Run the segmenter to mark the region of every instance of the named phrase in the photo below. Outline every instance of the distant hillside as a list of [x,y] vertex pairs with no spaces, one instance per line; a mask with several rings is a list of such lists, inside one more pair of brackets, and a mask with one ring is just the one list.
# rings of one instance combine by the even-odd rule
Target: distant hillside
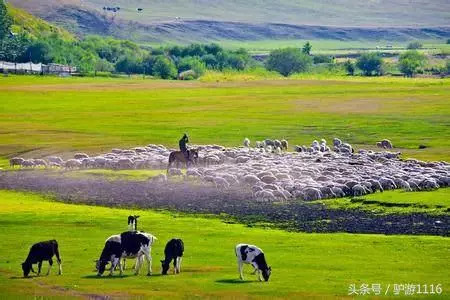
[[57,26],[51,24],[39,18],[32,15],[21,9],[16,8],[11,5],[8,5],[8,13],[12,18],[13,22],[12,31],[15,33],[23,32],[27,32],[30,36],[37,39],[42,38],[51,34],[56,34],[60,39],[68,41],[76,39],[74,35],[66,30]]
[[[450,1],[446,0],[425,1],[421,0],[369,0],[365,1],[355,0],[306,0],[302,1],[288,0],[271,1],[267,0],[232,0],[228,1],[210,0],[176,0],[154,1],[131,0],[9,0],[13,3],[48,21],[62,26],[72,32],[80,34],[99,34],[131,39],[142,42],[178,42],[187,43],[195,41],[236,40],[289,39],[381,40],[441,39],[450,37]],[[105,7],[121,8],[115,12],[102,9]]]

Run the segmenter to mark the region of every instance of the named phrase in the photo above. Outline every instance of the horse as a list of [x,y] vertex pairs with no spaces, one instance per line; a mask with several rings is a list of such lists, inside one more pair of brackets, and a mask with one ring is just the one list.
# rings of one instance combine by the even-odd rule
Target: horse
[[184,163],[187,169],[189,167],[189,163],[191,162],[195,164],[197,162],[198,156],[198,150],[196,149],[189,149],[188,152],[188,159],[186,159],[186,157],[183,152],[179,151],[175,151],[171,152],[169,156],[169,160],[167,170],[168,171],[173,163],[176,162],[177,164],[180,163]]

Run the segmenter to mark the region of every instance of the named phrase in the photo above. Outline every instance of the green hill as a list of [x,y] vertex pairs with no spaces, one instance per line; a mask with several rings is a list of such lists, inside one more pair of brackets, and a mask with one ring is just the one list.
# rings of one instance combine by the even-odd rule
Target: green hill
[[[109,12],[104,14],[125,20],[129,20],[145,24],[151,24],[155,22],[165,22],[173,20],[178,17],[182,20],[199,20],[253,23],[277,23],[303,25],[385,27],[395,26],[416,26],[424,27],[449,25],[450,13],[450,2],[446,0],[425,1],[421,0],[372,0],[368,1],[350,0],[331,1],[327,0],[280,0],[276,1],[262,0],[231,0],[227,1],[213,0],[174,0],[158,1],[124,0],[107,1],[103,0],[42,0],[38,1],[22,0],[10,0],[15,4],[26,8],[42,16],[50,15],[61,7],[69,5],[104,13],[103,6],[120,7],[119,12]],[[142,8],[141,13],[136,10]]]
[[66,30],[59,27],[51,24],[39,18],[32,15],[21,9],[15,7],[11,5],[8,5],[8,12],[11,17],[13,21],[12,30],[14,33],[25,32],[30,36],[36,39],[40,39],[55,33],[61,40],[70,41],[75,40],[75,36]]
[[303,1],[285,0],[274,1],[260,0],[233,0],[229,1],[209,0],[186,1],[182,0],[155,1],[127,0],[108,1],[104,0],[43,0],[39,1],[19,0],[11,0],[10,2],[50,22],[61,26],[77,34],[97,34],[129,39],[145,43],[159,43],[163,42],[182,43],[219,41],[289,40],[295,39],[352,41],[356,40],[403,41],[416,39],[427,40],[446,39],[450,37],[450,2],[446,0],[427,1],[417,0],[374,0],[370,1],[348,0],[333,1],[325,0],[307,0]]

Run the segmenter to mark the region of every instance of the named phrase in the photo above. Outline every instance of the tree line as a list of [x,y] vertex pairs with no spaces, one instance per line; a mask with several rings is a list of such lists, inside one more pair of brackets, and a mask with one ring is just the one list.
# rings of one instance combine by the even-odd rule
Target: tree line
[[[256,66],[261,66],[270,71],[275,71],[287,77],[295,73],[310,72],[314,66],[326,65],[343,70],[349,75],[355,75],[359,73],[364,76],[372,76],[383,75],[386,71],[386,65],[380,53],[376,52],[363,53],[356,61],[348,61],[338,64],[332,56],[311,54],[312,46],[309,41],[299,48],[274,49],[262,63],[253,59],[245,49],[227,50],[216,44],[193,44],[186,46],[173,46],[154,48],[138,45],[130,41],[98,36],[88,36],[82,39],[65,40],[55,33],[36,38],[24,32],[14,34],[11,30],[12,21],[3,2],[0,2],[0,60],[16,62],[55,63],[76,66],[80,73],[96,75],[100,72],[107,73],[143,74],[165,79],[195,79],[203,75],[206,70],[223,70],[228,69],[241,71]],[[426,56],[416,50],[422,47],[422,43],[415,42],[408,44],[408,50],[399,56],[398,69],[406,76],[411,77],[424,69],[427,60]],[[449,63],[447,62],[446,70],[448,74]]]

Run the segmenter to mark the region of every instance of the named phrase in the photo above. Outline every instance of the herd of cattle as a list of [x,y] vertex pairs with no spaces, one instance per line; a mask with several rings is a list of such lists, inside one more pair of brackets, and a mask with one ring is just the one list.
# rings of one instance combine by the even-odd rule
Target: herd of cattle
[[[414,159],[402,159],[399,152],[391,152],[392,144],[389,140],[383,140],[376,144],[382,149],[378,151],[360,149],[356,152],[353,146],[335,138],[330,146],[325,139],[313,141],[310,146],[296,145],[293,152],[286,151],[289,143],[285,140],[272,140],[256,141],[253,146],[247,137],[241,147],[225,147],[218,145],[208,145],[190,146],[198,151],[199,157],[185,173],[179,168],[171,168],[166,172],[152,178],[154,182],[166,183],[175,175],[197,184],[213,185],[219,189],[237,188],[252,192],[253,198],[257,201],[287,201],[291,199],[313,200],[351,196],[359,196],[384,190],[401,189],[408,191],[430,190],[450,186],[450,165],[446,162],[426,162]],[[19,165],[23,167],[34,166],[60,167],[68,169],[79,168],[144,169],[166,169],[169,154],[172,150],[160,145],[149,145],[130,149],[114,149],[109,153],[92,157],[82,153],[77,153],[74,158],[64,161],[59,157],[50,157],[46,160],[14,158],[10,162],[12,167]]]
[[[105,271],[108,264],[110,264],[109,275],[113,275],[114,270],[118,268],[121,277],[125,268],[126,259],[135,258],[134,273],[138,275],[145,259],[147,262],[147,274],[149,277],[152,273],[152,265],[151,248],[157,239],[152,234],[137,230],[137,220],[140,216],[128,216],[128,222],[129,230],[122,233],[110,236],[106,241],[99,259],[95,261],[97,274],[98,276],[102,276]],[[59,247],[56,240],[50,240],[37,243],[32,246],[26,259],[22,264],[22,268],[24,277],[28,277],[31,272],[36,273],[33,268],[33,264],[38,264],[38,269],[37,276],[40,275],[43,261],[48,261],[49,267],[46,275],[49,275],[53,262],[54,255],[59,267],[58,275],[62,275],[62,261],[59,252]],[[253,245],[243,244],[238,244],[235,249],[240,277],[243,281],[243,264],[251,264],[260,281],[264,280],[268,281],[271,274],[271,267],[267,265],[264,253],[261,249]],[[184,244],[181,239],[175,238],[167,242],[164,251],[165,257],[161,262],[161,273],[166,276],[170,267],[170,263],[173,262],[173,271],[175,275],[181,272],[181,263],[184,250]]]

